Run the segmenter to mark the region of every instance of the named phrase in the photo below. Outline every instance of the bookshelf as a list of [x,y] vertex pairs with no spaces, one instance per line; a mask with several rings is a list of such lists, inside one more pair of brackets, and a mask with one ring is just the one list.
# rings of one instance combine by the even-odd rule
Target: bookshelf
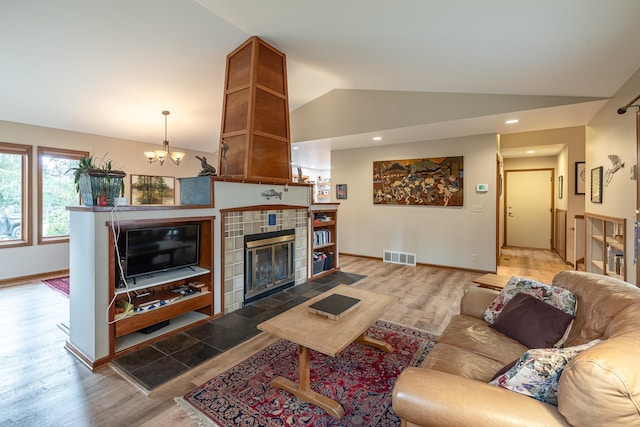
[[585,239],[585,270],[591,272],[611,276],[622,280],[626,280],[626,256],[625,252],[626,242],[625,236],[626,224],[626,219],[622,218],[605,216],[591,213],[584,213]]
[[310,277],[316,277],[337,270],[339,265],[338,260],[337,209],[337,205],[326,206],[312,205],[311,231],[310,235],[311,239],[311,254],[310,259],[311,268]]

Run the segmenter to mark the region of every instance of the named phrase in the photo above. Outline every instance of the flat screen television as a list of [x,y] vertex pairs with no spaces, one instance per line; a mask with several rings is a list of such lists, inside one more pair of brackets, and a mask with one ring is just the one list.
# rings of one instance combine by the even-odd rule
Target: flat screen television
[[127,279],[192,266],[198,264],[199,254],[200,224],[195,224],[153,227],[139,229],[131,229],[126,231],[124,246],[124,274]]

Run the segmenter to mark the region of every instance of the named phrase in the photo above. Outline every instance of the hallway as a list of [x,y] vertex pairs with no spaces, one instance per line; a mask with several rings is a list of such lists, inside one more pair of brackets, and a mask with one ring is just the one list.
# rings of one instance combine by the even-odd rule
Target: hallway
[[505,247],[503,247],[497,269],[497,275],[518,276],[528,277],[546,283],[550,283],[555,275],[560,271],[572,269],[571,265],[565,263],[555,251],[551,250]]

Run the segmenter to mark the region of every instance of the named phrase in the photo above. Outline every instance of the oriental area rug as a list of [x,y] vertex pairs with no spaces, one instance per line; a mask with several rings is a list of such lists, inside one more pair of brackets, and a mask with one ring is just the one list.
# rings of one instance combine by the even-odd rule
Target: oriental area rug
[[42,280],[42,282],[54,290],[66,297],[69,298],[69,276],[64,276],[66,277],[62,277],[51,279]]
[[399,426],[400,421],[391,408],[392,389],[397,378],[404,368],[419,365],[434,345],[436,337],[426,332],[384,321],[376,321],[367,332],[369,336],[387,342],[395,348],[395,353],[386,353],[374,348],[353,343],[335,358],[327,356],[315,351],[310,350],[311,388],[340,403],[345,408],[345,416],[341,419],[335,419],[320,408],[310,403],[302,402],[288,392],[274,388],[268,383],[278,375],[298,382],[298,346],[282,338],[230,369],[175,400],[191,417],[199,421],[201,426],[263,426],[267,427],[308,426],[366,426],[370,427]]

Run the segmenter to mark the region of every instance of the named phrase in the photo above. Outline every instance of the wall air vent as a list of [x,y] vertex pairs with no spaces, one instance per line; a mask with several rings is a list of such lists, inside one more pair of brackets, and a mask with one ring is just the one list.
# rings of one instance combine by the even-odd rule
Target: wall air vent
[[383,261],[385,262],[405,265],[416,266],[416,254],[393,251],[383,250]]

